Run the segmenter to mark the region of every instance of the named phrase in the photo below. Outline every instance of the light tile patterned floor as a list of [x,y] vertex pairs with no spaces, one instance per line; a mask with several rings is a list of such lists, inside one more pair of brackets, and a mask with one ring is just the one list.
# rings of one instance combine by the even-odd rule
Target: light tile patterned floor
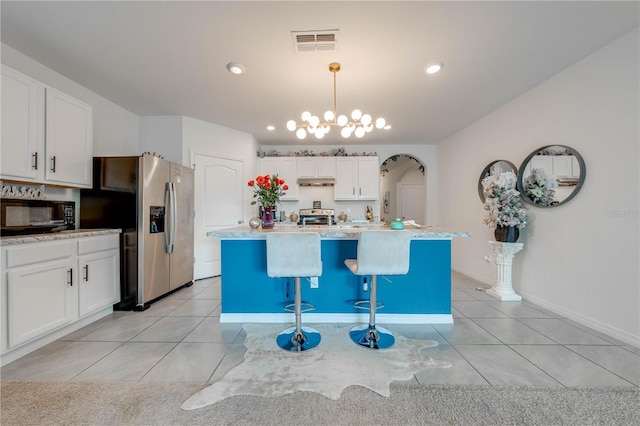
[[[452,362],[452,368],[420,371],[411,381],[426,385],[433,384],[506,386],[636,386],[640,386],[640,350],[603,334],[525,302],[501,302],[476,289],[480,286],[477,282],[457,274],[452,275],[452,311],[455,323],[451,325],[386,325],[390,330],[409,338],[430,339],[439,342],[439,346],[423,350],[431,357]],[[220,324],[220,278],[213,278],[199,281],[157,302],[144,312],[118,312],[67,336],[2,368],[0,374],[6,380],[57,381],[109,381],[214,382],[243,360],[244,353],[242,324]]]

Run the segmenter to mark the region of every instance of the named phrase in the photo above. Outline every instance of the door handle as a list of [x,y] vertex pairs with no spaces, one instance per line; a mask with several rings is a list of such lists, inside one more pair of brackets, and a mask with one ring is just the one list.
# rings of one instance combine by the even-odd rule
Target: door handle
[[73,286],[73,279],[72,268],[71,268],[67,271],[68,275],[68,282],[69,286]]
[[87,282],[88,280],[88,265],[86,265],[83,267],[84,271],[84,281]]
[[167,182],[165,188],[165,209],[167,210],[166,217],[167,228],[165,234],[166,253],[172,253],[174,249],[175,239],[175,234],[177,226],[177,208],[175,196],[175,185],[171,182]]
[[51,172],[55,173],[56,171],[56,156],[52,156],[51,159]]
[[38,166],[38,154],[39,153],[35,152],[32,155],[33,161],[32,168],[35,170],[37,170]]

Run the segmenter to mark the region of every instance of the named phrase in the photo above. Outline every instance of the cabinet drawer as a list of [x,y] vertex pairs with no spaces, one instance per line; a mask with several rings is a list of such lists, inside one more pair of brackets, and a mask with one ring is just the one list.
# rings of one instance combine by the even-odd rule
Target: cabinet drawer
[[8,268],[66,258],[72,256],[72,242],[68,241],[62,241],[60,242],[51,242],[30,244],[26,244],[19,247],[15,247],[7,248],[6,252],[7,260],[6,258]]
[[96,237],[90,237],[81,239],[77,241],[78,247],[78,254],[80,255],[100,251],[114,249],[119,249],[119,240],[118,235],[108,235],[110,236]]

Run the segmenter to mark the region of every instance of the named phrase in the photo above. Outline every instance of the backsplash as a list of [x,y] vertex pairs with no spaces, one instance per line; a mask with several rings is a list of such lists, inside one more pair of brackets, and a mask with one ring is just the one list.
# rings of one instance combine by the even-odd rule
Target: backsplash
[[[372,200],[364,200],[360,201],[352,200],[347,201],[343,200],[339,201],[334,200],[334,187],[300,187],[298,193],[298,201],[282,201],[278,207],[278,211],[284,210],[287,218],[293,212],[297,213],[301,209],[313,208],[313,201],[321,201],[322,208],[334,209],[337,215],[343,212],[348,215],[348,220],[353,219],[365,219],[366,207],[368,205],[373,207],[374,215],[374,220],[379,220],[380,210],[380,202]],[[252,205],[250,209],[256,209],[254,214],[252,210],[252,215],[257,215],[258,208]]]

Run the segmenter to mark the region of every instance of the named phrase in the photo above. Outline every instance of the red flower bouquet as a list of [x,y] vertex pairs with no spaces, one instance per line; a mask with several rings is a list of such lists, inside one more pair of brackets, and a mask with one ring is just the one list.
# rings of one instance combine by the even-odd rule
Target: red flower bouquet
[[264,207],[276,206],[274,205],[279,202],[281,196],[285,195],[289,185],[286,184],[284,179],[279,179],[277,175],[270,176],[269,174],[262,176],[257,176],[255,180],[250,180],[247,185],[254,188],[254,193],[253,197],[257,200],[252,201],[251,205],[258,203]]

